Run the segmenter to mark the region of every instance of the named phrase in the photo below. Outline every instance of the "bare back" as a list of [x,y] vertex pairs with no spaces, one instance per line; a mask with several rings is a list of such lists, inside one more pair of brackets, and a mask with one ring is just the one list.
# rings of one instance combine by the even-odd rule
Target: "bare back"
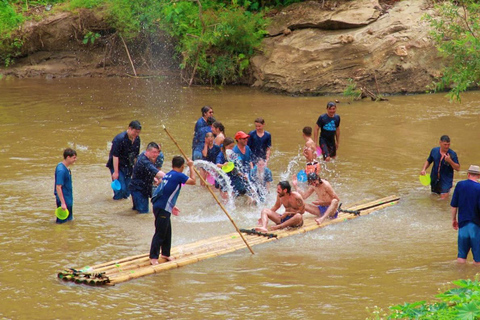
[[316,146],[314,141],[310,138],[309,137],[305,144],[303,152],[303,154],[308,162],[313,162],[316,158]]

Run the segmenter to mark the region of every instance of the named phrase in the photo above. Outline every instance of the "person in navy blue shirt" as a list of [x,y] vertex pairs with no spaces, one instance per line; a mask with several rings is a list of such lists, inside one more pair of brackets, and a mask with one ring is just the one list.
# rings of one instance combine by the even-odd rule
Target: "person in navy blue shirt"
[[[314,140],[322,150],[323,157],[325,161],[329,161],[336,157],[336,153],[339,147],[340,133],[340,116],[336,114],[336,103],[332,101],[327,103],[327,112],[319,117],[316,123],[314,131]],[[321,129],[320,136],[319,138],[319,132]]]
[[58,164],[55,170],[55,182],[54,193],[55,195],[57,208],[60,207],[64,210],[68,209],[69,214],[65,220],[60,220],[57,216],[56,223],[63,223],[68,221],[73,220],[73,190],[71,172],[69,166],[75,163],[77,158],[77,154],[76,151],[70,148],[65,149],[63,154],[64,160]]
[[128,188],[133,170],[134,165],[140,152],[140,139],[139,135],[142,127],[139,121],[135,120],[130,123],[127,130],[119,134],[113,139],[108,161],[106,165],[110,170],[112,180],[119,180],[121,187],[119,191],[114,190],[114,194],[113,199],[116,200],[125,199],[129,197],[130,193]]
[[146,151],[139,156],[133,170],[133,174],[130,183],[129,188],[132,194],[133,210],[136,210],[140,213],[148,213],[149,210],[148,205],[149,199],[152,194],[152,187],[155,178],[158,181],[166,174],[155,167],[155,163],[160,153],[160,148],[156,142],[150,142],[147,146]]
[[254,122],[256,129],[251,131],[249,134],[248,145],[252,152],[252,159],[255,164],[258,159],[264,159],[267,163],[270,157],[272,141],[271,143],[271,134],[267,131],[264,130],[265,122],[263,118],[257,118]]
[[425,175],[429,166],[433,163],[433,166],[430,174],[431,180],[431,189],[432,193],[439,194],[442,199],[448,197],[449,192],[453,185],[454,170],[459,171],[460,167],[459,161],[457,155],[450,147],[450,137],[444,134],[440,139],[439,146],[432,149],[420,173],[421,175]]
[[193,155],[193,160],[199,160],[203,159],[202,151],[204,147],[206,134],[210,132],[212,132],[212,126],[215,121],[215,117],[210,117],[208,118],[207,119],[207,125],[199,129],[197,133],[196,145],[194,146]]
[[[201,137],[200,129],[207,126],[207,120],[209,117],[213,117],[214,112],[212,108],[209,106],[205,106],[201,108],[201,110],[202,116],[198,119],[195,125],[194,129],[194,133],[192,143],[192,159],[196,161],[195,154],[195,150],[196,148],[200,143],[203,148],[203,144],[199,141]],[[196,155],[198,159],[201,159],[201,149]]]
[[452,224],[453,228],[458,231],[458,249],[457,262],[462,263],[466,263],[466,258],[471,249],[473,256],[474,264],[480,265],[480,183],[477,182],[480,177],[480,167],[475,165],[471,165],[468,171],[468,179],[458,182],[455,188],[451,202]]
[[183,157],[175,156],[172,160],[172,170],[164,176],[161,183],[156,190],[152,198],[153,210],[155,218],[155,232],[152,240],[149,257],[152,265],[158,265],[158,260],[160,256],[160,249],[162,258],[168,261],[173,260],[170,256],[172,229],[170,219],[172,214],[176,216],[181,212],[176,206],[176,202],[182,188],[182,184],[195,185],[196,181],[195,174],[193,168],[193,161],[188,158],[187,163],[190,170],[190,177],[182,173],[185,166],[185,161]]

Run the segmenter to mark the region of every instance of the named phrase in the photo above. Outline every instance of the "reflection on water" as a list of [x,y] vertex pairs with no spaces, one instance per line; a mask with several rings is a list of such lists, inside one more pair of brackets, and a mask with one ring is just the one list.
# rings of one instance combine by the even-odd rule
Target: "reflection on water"
[[[80,267],[147,252],[154,229],[152,215],[136,215],[129,200],[113,202],[106,163],[111,139],[134,119],[140,120],[144,128],[141,135],[143,149],[149,141],[161,142],[166,159],[164,169],[168,170],[171,158],[180,153],[161,128],[164,124],[185,150],[189,150],[194,126],[203,105],[213,106],[216,118],[225,125],[227,136],[254,129],[253,119],[260,116],[266,119],[266,129],[273,134],[273,150],[269,166],[274,176],[274,184],[295,174],[303,168],[301,129],[307,125],[313,126],[329,100],[342,97],[296,97],[278,96],[245,88],[183,88],[163,82],[121,79],[5,80],[0,81],[0,191],[0,236],[2,240],[0,270],[0,317],[13,319],[94,318],[142,318],[146,317],[236,319],[264,317],[322,319],[357,319],[366,317],[365,307],[382,306],[432,297],[442,285],[458,278],[473,277],[476,268],[456,265],[456,232],[451,229],[449,203],[433,196],[418,181],[419,172],[431,148],[436,146],[441,135],[449,134],[462,166],[454,181],[467,177],[465,171],[470,163],[480,164],[479,132],[480,94],[476,92],[465,94],[462,104],[449,104],[443,95],[401,96],[379,103],[370,102],[340,103],[337,111],[342,116],[340,149],[336,160],[323,165],[322,176],[330,181],[345,204],[396,194],[403,198],[399,204],[369,216],[253,248],[256,254],[251,256],[247,249],[164,273],[135,280],[110,288],[93,288],[62,283],[55,274],[64,267]],[[173,218],[173,242],[177,245],[235,231],[233,226],[204,187],[185,186],[179,199],[181,215]],[[54,225],[53,172],[66,146],[75,147],[79,161],[72,167],[74,190],[75,222],[62,225]],[[262,207],[247,206],[245,199],[239,199],[230,213],[240,228],[254,226]],[[271,193],[265,206],[273,206],[276,197]]]

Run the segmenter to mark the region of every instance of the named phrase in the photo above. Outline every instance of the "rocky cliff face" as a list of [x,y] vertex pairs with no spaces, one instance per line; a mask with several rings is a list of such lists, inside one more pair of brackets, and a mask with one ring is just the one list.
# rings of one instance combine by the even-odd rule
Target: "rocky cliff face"
[[358,85],[379,93],[410,93],[425,92],[426,88],[440,73],[442,62],[428,35],[428,25],[421,17],[431,9],[429,0],[403,0],[390,5],[381,3],[377,0],[344,1],[337,6],[328,6],[319,2],[307,2],[291,5],[274,16],[268,31],[270,36],[263,41],[263,53],[251,59],[255,80],[254,87],[296,94],[323,94],[344,92],[350,78]]

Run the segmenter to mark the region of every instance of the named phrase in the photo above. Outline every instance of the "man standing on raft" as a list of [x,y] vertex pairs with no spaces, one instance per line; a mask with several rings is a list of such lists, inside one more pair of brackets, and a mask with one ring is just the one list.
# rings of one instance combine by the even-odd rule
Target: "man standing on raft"
[[[316,123],[314,131],[314,140],[318,141],[319,145],[322,150],[324,160],[329,161],[331,159],[336,157],[336,152],[339,146],[340,130],[340,116],[336,114],[336,103],[332,101],[327,103],[327,112],[319,117]],[[319,136],[319,131],[321,128],[320,139]]]
[[[296,192],[291,192],[291,187],[288,181],[280,181],[277,186],[277,199],[275,205],[270,209],[263,209],[261,213],[261,218],[258,220],[259,226],[254,229],[260,232],[268,232],[267,225],[270,218],[276,225],[269,228],[271,230],[282,229],[288,227],[301,227],[303,224],[303,214],[305,211],[305,204],[300,194]],[[276,212],[283,204],[285,211],[284,215]]]
[[332,219],[337,217],[338,211],[339,198],[328,181],[320,178],[317,174],[311,173],[307,175],[309,188],[304,192],[297,189],[297,181],[295,178],[292,182],[295,189],[304,199],[306,199],[315,192],[317,195],[317,199],[310,204],[305,204],[305,210],[310,213],[319,217],[315,220],[319,226],[322,224],[324,220],[330,217]]
[[172,229],[170,220],[171,214],[177,216],[180,211],[175,205],[182,186],[182,184],[195,185],[196,181],[193,168],[193,161],[189,159],[187,164],[190,170],[190,177],[182,173],[185,166],[185,161],[183,157],[179,156],[175,156],[172,160],[172,170],[164,176],[161,183],[157,188],[152,198],[153,210],[155,218],[155,233],[152,240],[149,258],[152,265],[159,265],[160,248],[162,252],[161,258],[165,259],[169,261],[173,260],[170,256]]

